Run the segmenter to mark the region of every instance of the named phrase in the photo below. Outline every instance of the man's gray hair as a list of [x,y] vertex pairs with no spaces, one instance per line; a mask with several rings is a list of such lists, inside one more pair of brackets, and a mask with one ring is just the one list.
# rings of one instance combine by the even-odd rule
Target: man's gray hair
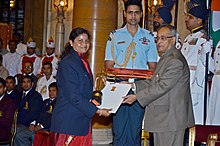
[[160,26],[157,31],[157,33],[160,29],[164,28],[168,28],[171,35],[176,37],[177,36],[177,32],[174,26],[173,26],[169,24],[165,24],[165,25]]

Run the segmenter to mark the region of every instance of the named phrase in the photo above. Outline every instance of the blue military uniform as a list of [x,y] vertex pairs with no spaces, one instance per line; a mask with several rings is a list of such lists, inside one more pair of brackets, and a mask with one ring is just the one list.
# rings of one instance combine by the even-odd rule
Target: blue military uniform
[[[146,30],[141,28],[138,25],[138,30],[134,36],[129,33],[126,26],[122,28],[115,31],[111,32],[106,47],[105,60],[110,60],[115,62],[114,68],[119,68],[142,69],[149,69],[147,62],[157,62],[157,58],[158,56],[155,41],[154,43],[154,38],[152,33]],[[141,139],[141,134],[142,122],[145,108],[140,106],[138,102],[136,102],[131,105],[122,104],[115,115],[113,117],[113,134],[114,138],[113,142],[114,146],[120,146],[124,145],[129,146],[139,146]],[[128,49],[131,42],[135,42],[135,46],[130,51],[130,56]],[[129,58],[126,64],[126,58]]]
[[50,130],[51,124],[51,122],[52,112],[55,106],[57,98],[56,100],[56,98],[52,100],[50,99],[48,99],[44,100],[42,110],[39,117],[36,122],[38,124],[42,125],[43,127],[43,129]]

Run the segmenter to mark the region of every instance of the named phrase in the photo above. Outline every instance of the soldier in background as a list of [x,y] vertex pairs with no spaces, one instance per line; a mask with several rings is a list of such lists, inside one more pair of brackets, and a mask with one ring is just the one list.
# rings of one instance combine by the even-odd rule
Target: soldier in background
[[[206,57],[206,53],[211,51],[212,42],[206,40],[207,36],[206,32],[204,29],[204,23],[206,19],[208,12],[206,8],[205,2],[206,1],[202,0],[194,4],[193,1],[190,2],[192,6],[189,10],[186,16],[185,23],[186,23],[186,27],[190,32],[190,34],[185,38],[181,51],[184,56],[186,59],[190,69],[190,83],[192,99],[194,113],[195,119],[195,124],[203,124],[204,118],[204,99],[205,79]],[[209,63],[212,64],[213,62],[211,55],[209,58],[210,59]],[[213,68],[209,68],[213,73]],[[214,65],[208,65],[211,67]]]
[[38,77],[43,76],[43,68],[42,68],[44,63],[47,62],[51,62],[52,64],[53,71],[52,73],[55,78],[57,70],[58,64],[58,58],[55,54],[55,44],[52,37],[48,40],[46,48],[46,53],[42,58],[40,65],[40,67],[38,73]]
[[34,76],[35,75],[37,75],[40,65],[40,61],[41,61],[40,57],[36,54],[36,42],[30,37],[27,43],[27,54],[22,55],[22,56],[19,63],[18,69],[18,73],[23,74],[24,72],[24,63],[28,61],[32,62],[33,64],[34,71],[33,69]]

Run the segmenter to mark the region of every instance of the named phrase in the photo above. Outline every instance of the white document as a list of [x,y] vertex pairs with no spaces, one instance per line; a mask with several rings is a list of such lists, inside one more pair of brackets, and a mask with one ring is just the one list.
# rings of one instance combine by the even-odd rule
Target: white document
[[103,94],[102,99],[102,104],[99,106],[98,107],[100,108],[113,109],[109,112],[113,113],[116,113],[123,100],[123,97],[126,96],[129,91],[131,87],[131,84],[123,84],[108,82],[107,80],[106,85],[102,91]]

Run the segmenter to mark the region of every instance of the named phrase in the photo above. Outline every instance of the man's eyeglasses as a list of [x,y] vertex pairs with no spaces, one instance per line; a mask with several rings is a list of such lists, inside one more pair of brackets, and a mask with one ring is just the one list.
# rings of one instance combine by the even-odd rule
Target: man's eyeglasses
[[168,37],[164,36],[160,36],[162,37],[156,37],[156,42],[160,41],[159,40],[163,41],[167,41],[167,39],[174,37],[176,36],[166,36]]
[[31,69],[33,67],[31,66],[24,66],[25,69]]

